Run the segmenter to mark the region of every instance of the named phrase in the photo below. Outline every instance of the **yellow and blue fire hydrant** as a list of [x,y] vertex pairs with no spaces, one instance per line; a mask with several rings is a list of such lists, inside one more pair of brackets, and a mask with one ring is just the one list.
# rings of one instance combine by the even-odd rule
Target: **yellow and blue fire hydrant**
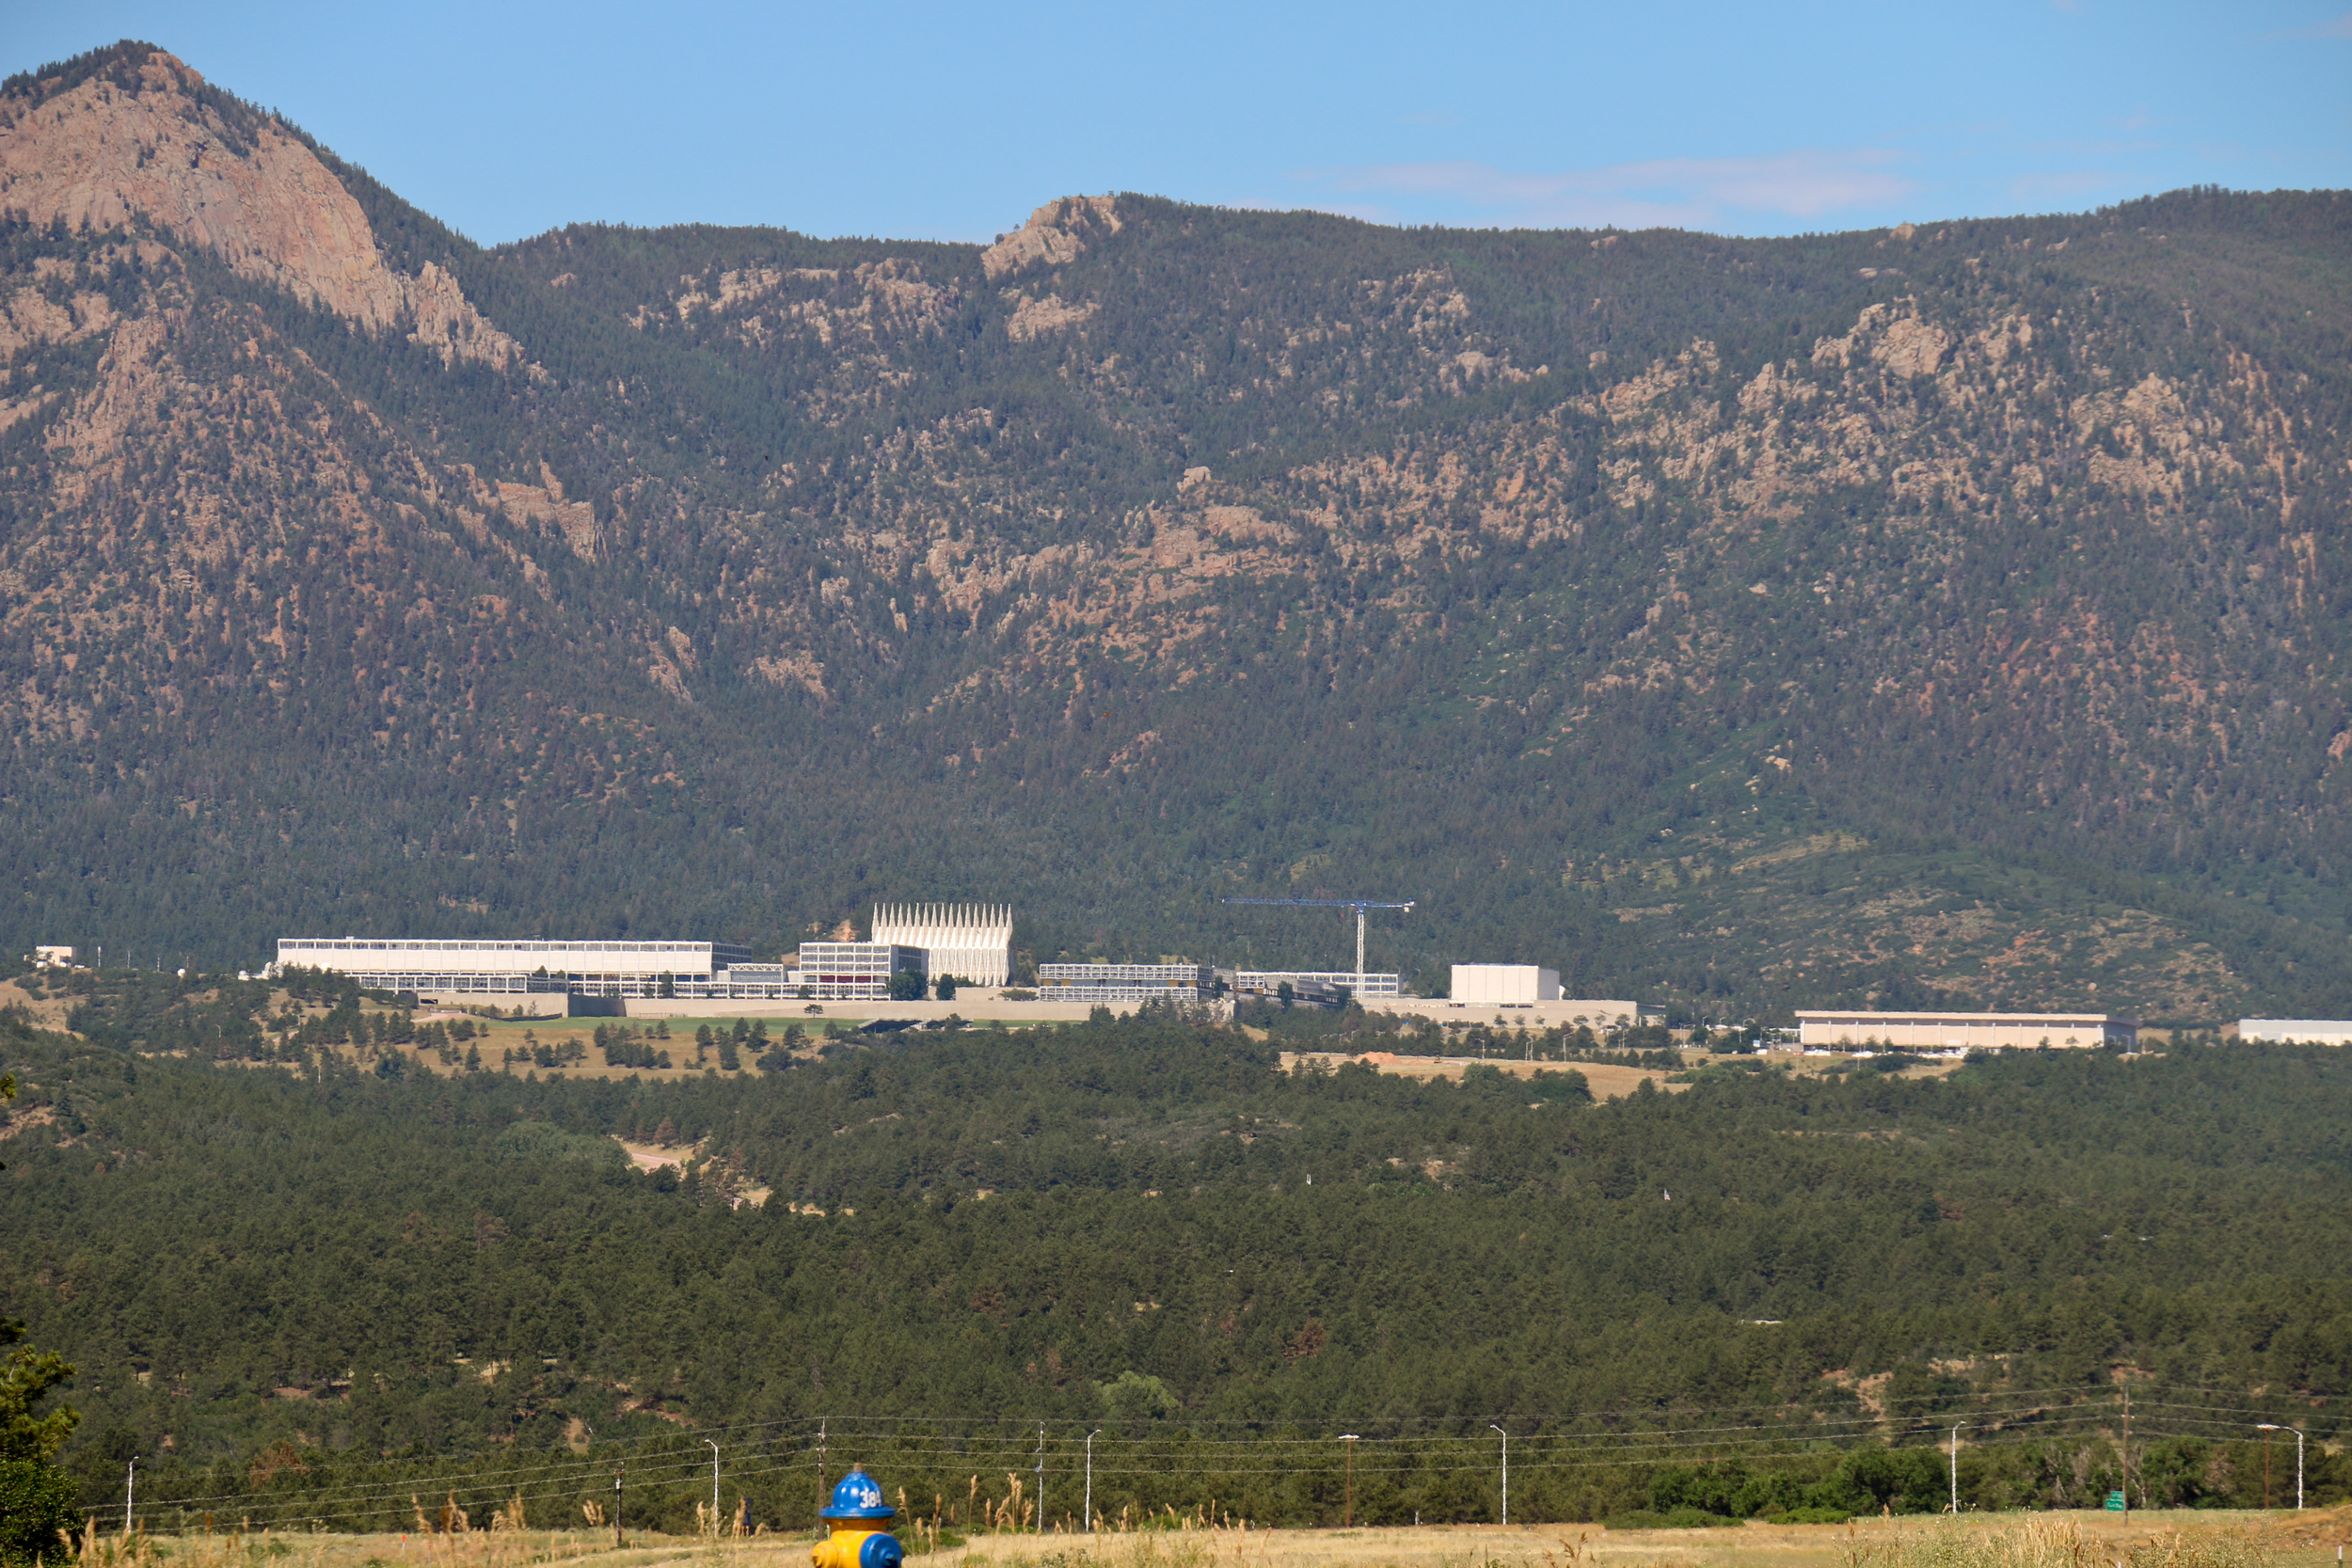
[[886,1504],[880,1485],[859,1466],[854,1466],[834,1490],[831,1504],[819,1513],[831,1525],[831,1535],[811,1549],[814,1568],[900,1568],[904,1556],[902,1544],[883,1526],[897,1512]]

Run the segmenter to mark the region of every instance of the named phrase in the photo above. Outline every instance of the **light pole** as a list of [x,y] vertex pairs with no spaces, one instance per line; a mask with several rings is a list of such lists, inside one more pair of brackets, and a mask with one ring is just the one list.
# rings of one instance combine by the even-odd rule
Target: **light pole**
[[1093,1529],[1091,1505],[1091,1443],[1095,1437],[1100,1435],[1102,1429],[1097,1429],[1087,1437],[1085,1465],[1086,1470],[1084,1513],[1085,1528],[1090,1534]]
[[1970,1423],[1962,1420],[1950,1429],[1950,1512],[1957,1515],[1958,1508],[1957,1486],[1957,1432]]
[[1359,1438],[1359,1433],[1341,1434],[1341,1440],[1347,1445],[1345,1451],[1345,1485],[1343,1508],[1343,1528],[1352,1527],[1352,1463],[1354,1447]]
[[1496,1431],[1502,1439],[1501,1478],[1502,1493],[1501,1523],[1506,1528],[1508,1524],[1508,1433],[1499,1424],[1489,1423],[1489,1429]]
[[713,1449],[711,1524],[714,1539],[719,1531],[720,1488],[721,1483],[720,1464],[720,1449],[713,1439],[703,1439]]
[[[2266,1432],[2284,1430],[2294,1432],[2297,1439],[2296,1481],[2296,1507],[2299,1512],[2304,1508],[2304,1433],[2302,1429],[2273,1423],[2260,1423],[2256,1429]],[[2267,1496],[2265,1502],[2267,1507]]]

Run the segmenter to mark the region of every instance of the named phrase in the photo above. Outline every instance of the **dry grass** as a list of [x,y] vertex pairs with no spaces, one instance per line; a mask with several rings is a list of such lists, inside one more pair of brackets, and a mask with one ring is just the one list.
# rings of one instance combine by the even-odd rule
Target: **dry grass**
[[1849,1526],[1772,1526],[1755,1523],[1734,1529],[1607,1532],[1597,1526],[1465,1527],[1331,1530],[1206,1529],[1101,1535],[985,1537],[953,1555],[952,1568],[2303,1568],[2333,1561],[2332,1549],[2279,1549],[2248,1515],[2185,1514],[2137,1515],[2127,1529],[2113,1515],[1979,1515],[1964,1519],[1859,1520]]
[[[1858,1520],[1848,1526],[1745,1526],[1737,1529],[1608,1531],[1592,1525],[1490,1526],[1310,1530],[1193,1527],[1081,1534],[1007,1532],[918,1558],[919,1568],[2319,1568],[2331,1563],[2344,1521],[2287,1513],[2136,1514],[2128,1528],[2115,1515],[2065,1513]],[[583,1568],[802,1568],[812,1540],[799,1534],[710,1532],[680,1538],[631,1532],[628,1547],[616,1549],[600,1518],[568,1531],[530,1528],[501,1510],[488,1528],[444,1529],[439,1509],[423,1504],[415,1528],[404,1534],[231,1533],[167,1538],[87,1534],[63,1557],[66,1568],[520,1568],[574,1563]],[[912,1528],[901,1538],[920,1548]]]

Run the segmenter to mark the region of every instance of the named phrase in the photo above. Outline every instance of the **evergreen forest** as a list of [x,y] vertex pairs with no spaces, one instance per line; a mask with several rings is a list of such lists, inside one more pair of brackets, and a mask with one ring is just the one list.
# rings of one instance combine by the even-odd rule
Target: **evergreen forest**
[[[1605,1054],[1565,1037],[1531,1078],[1487,1067],[1428,1082],[1282,1053],[1407,1045],[1364,1015],[1295,1012],[1243,1028],[1164,1014],[1058,1027],[846,1035],[760,1070],[570,1078],[563,1068],[437,1066],[433,1049],[371,1036],[268,1061],[228,1037],[152,1047],[169,1019],[238,1009],[233,985],[111,1003],[113,1031],[67,1034],[0,1020],[0,1066],[21,1085],[0,1128],[0,1312],[73,1371],[56,1395],[80,1414],[59,1461],[90,1509],[118,1497],[131,1454],[154,1519],[407,1528],[412,1495],[572,1515],[625,1465],[637,1520],[689,1529],[718,1443],[731,1495],[775,1528],[811,1524],[820,1471],[862,1461],[961,1529],[1029,1503],[1063,1518],[1089,1433],[1105,1513],[1224,1512],[1275,1525],[1334,1521],[1349,1433],[1358,1519],[1494,1518],[1498,1427],[1511,1435],[1515,1518],[1830,1517],[1942,1507],[1951,1427],[1964,1421],[1958,1482],[1971,1507],[2088,1506],[2127,1483],[2138,1506],[2241,1507],[2280,1500],[2276,1425],[2307,1433],[2314,1499],[2352,1497],[2352,1470],[2332,1449],[2352,1409],[2350,1057],[2331,1049],[2181,1043],[2164,1053],[2032,1052],[1983,1058],[1932,1079],[1898,1055],[1838,1077],[1795,1074],[1728,1041],[1680,1086],[1597,1101],[1577,1063]],[[670,1148],[673,1164],[641,1170],[621,1141]]]

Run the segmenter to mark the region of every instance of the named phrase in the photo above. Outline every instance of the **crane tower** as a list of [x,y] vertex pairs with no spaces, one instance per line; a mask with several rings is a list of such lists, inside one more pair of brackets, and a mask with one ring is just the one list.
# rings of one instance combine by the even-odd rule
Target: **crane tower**
[[1415,905],[1414,901],[1389,901],[1304,898],[1226,898],[1221,902],[1232,905],[1344,909],[1354,910],[1356,919],[1355,995],[1360,998],[1364,991],[1366,911],[1371,909],[1392,909],[1409,911]]

